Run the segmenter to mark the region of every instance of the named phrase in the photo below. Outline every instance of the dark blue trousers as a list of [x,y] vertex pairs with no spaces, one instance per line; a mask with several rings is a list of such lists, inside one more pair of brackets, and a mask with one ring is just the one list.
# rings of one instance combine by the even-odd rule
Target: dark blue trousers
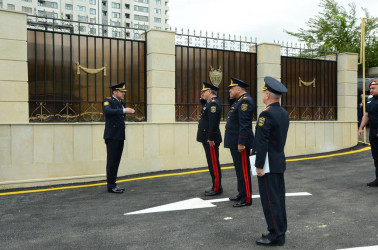
[[119,166],[124,146],[124,140],[117,140],[107,139],[105,140],[107,151],[107,163],[106,167],[107,179],[107,185],[108,189],[112,189],[112,188],[116,187],[116,180]]

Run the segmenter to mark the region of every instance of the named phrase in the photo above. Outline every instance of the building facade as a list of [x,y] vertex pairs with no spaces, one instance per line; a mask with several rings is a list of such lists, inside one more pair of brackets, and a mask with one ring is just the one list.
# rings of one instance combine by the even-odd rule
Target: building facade
[[[169,29],[168,21],[169,17],[168,13],[169,9],[168,4],[169,0],[0,0],[0,8],[17,11],[25,12],[30,15],[83,22],[94,24],[100,24],[137,29],[143,29],[147,30],[152,29],[165,30]],[[93,30],[93,33],[97,31]]]

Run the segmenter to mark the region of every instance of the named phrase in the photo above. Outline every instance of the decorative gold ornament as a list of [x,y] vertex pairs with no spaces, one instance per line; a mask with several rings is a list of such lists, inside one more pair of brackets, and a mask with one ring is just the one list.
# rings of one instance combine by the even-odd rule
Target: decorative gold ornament
[[104,76],[106,76],[106,65],[103,67],[96,69],[91,69],[81,66],[79,62],[74,63],[76,64],[77,68],[77,74],[80,75],[80,69],[90,74],[97,74],[99,72],[104,71]]
[[221,68],[220,66],[218,70],[215,70],[211,65],[210,68],[209,74],[210,80],[213,85],[217,87],[219,87],[220,84],[222,80],[222,73]]
[[300,85],[302,84],[306,86],[314,85],[313,86],[315,89],[315,84],[316,80],[314,77],[313,81],[309,82],[306,82],[301,79],[301,77],[299,77],[299,87],[303,87]]

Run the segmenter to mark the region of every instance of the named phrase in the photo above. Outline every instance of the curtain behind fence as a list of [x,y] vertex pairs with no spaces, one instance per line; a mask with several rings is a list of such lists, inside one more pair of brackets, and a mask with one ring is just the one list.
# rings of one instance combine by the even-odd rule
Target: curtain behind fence
[[[136,109],[136,115],[128,118],[139,121],[146,120],[146,107],[145,103],[146,97],[145,91],[146,79],[145,41],[139,41],[71,34],[44,31],[28,30],[28,60],[29,82],[29,116],[31,122],[60,122],[103,121],[102,102],[104,98],[110,96],[109,86],[119,82],[126,82],[127,91],[126,96],[127,105]],[[94,74],[87,73],[81,69],[77,69],[77,62],[83,67],[91,69],[98,69],[105,67],[106,73],[102,70]]]
[[[256,104],[257,88],[257,68],[256,53],[234,51],[183,46],[176,46],[176,121],[197,121],[200,117],[202,107],[200,103],[200,91],[202,88],[202,81],[210,82],[209,75],[209,70],[210,66],[217,70],[220,66],[223,73],[222,81],[219,87],[218,96],[222,104],[222,120],[226,120],[229,109],[228,99],[229,97],[228,87],[231,77],[239,78],[249,84],[250,86],[247,90]],[[256,118],[256,108],[254,114],[254,121]]]

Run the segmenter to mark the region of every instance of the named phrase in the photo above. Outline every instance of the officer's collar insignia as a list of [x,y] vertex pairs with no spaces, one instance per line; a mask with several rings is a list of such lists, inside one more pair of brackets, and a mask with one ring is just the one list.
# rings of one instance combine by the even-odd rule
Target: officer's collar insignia
[[216,106],[211,106],[211,112],[214,113],[216,112]]
[[270,109],[271,107],[272,106],[269,106],[265,107],[266,108],[262,111],[266,111]]
[[242,111],[246,111],[248,107],[248,104],[245,103],[241,105],[241,109]]
[[107,102],[106,100],[104,103],[104,106],[108,106],[109,104],[108,100]]
[[260,117],[258,121],[258,124],[260,127],[264,125],[265,121],[265,117]]

